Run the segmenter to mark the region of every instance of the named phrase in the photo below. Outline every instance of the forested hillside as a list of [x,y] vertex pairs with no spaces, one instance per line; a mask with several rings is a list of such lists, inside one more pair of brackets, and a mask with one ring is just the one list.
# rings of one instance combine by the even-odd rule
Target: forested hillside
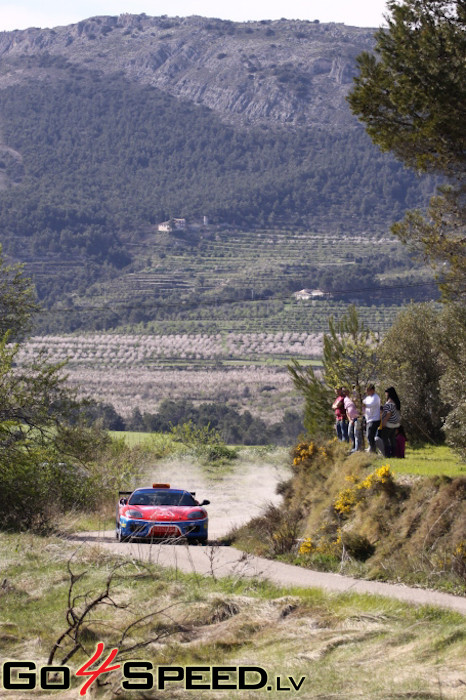
[[[231,48],[217,62],[227,65],[233,51],[241,55],[243,37],[249,48],[256,42],[258,53],[267,46],[268,67],[262,62],[263,82],[272,79],[280,88],[281,102],[295,105],[290,122],[277,116],[277,96],[271,91],[268,121],[263,87],[248,97],[248,116],[255,98],[262,119],[227,120],[225,109],[200,104],[187,89],[180,95],[180,72],[184,67],[186,87],[201,56],[187,50],[186,23],[174,20],[169,27],[143,17],[138,22],[110,22],[113,18],[99,18],[68,28],[5,33],[1,36],[0,119],[0,240],[7,256],[26,262],[37,283],[39,296],[49,307],[75,293],[86,295],[91,284],[121,280],[124,288],[129,275],[147,267],[147,255],[169,256],[174,241],[147,241],[160,221],[179,215],[194,223],[206,215],[213,226],[249,231],[252,245],[256,231],[277,229],[321,232],[338,237],[360,233],[381,235],[408,208],[424,205],[434,185],[430,179],[419,179],[373,147],[350,114],[344,99],[351,77],[351,62],[361,46],[369,41],[367,30],[336,31],[332,24],[327,32],[306,22],[240,25],[196,20],[216,51],[221,40]],[[284,64],[282,52],[291,31],[300,48],[295,55],[303,60],[307,46],[309,64],[293,61],[293,50]],[[320,100],[323,113],[333,109],[337,119],[324,125],[316,116]],[[301,271],[290,285],[277,282],[275,288],[281,296],[305,277]],[[247,281],[238,279],[233,300],[249,294]],[[323,265],[314,278],[314,286],[335,275]],[[202,238],[192,235],[188,242],[195,257],[199,252]],[[166,64],[178,56],[170,88]],[[152,56],[152,68],[140,71],[143,56]],[[127,44],[131,37],[138,47],[137,61]],[[257,76],[258,67],[250,61],[247,75]],[[158,64],[153,53],[155,39],[158,43]],[[161,46],[167,46],[165,60],[161,60]],[[333,36],[333,60],[328,58]],[[316,50],[324,51],[319,65]],[[139,69],[130,74],[135,61]],[[270,62],[275,50],[277,63]]]

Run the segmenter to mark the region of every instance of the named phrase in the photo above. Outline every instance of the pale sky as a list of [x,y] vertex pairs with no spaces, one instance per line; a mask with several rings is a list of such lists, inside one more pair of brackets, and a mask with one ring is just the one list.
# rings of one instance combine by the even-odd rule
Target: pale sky
[[386,9],[386,0],[222,0],[141,0],[0,0],[0,30],[24,29],[30,27],[52,27],[71,24],[90,17],[100,15],[118,15],[126,12],[133,14],[145,13],[150,16],[167,15],[171,17],[197,15],[240,21],[266,19],[317,19],[323,22],[342,22],[348,25],[367,27],[378,27],[384,23],[383,16]]

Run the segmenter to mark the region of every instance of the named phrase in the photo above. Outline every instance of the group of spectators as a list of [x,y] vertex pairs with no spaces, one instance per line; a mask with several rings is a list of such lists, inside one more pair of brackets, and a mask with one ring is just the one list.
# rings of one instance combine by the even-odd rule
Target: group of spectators
[[375,453],[380,452],[383,456],[401,458],[405,457],[405,450],[406,436],[401,422],[400,401],[394,387],[390,387],[385,390],[385,402],[383,406],[374,385],[367,385],[365,396],[362,400],[363,408],[363,415],[361,415],[355,402],[354,389],[352,394],[344,388],[336,389],[336,397],[332,407],[335,413],[337,436],[339,440],[352,443],[352,453],[363,449],[363,435],[365,431],[368,444],[366,451]]

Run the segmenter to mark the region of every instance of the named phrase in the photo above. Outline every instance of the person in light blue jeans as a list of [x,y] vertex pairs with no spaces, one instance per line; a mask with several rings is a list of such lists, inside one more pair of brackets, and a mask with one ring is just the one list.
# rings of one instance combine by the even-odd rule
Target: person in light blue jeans
[[375,387],[373,384],[369,384],[366,389],[366,396],[362,402],[364,406],[364,412],[366,423],[366,433],[369,447],[367,449],[371,452],[376,453],[377,451],[375,441],[381,418],[380,409],[381,403],[380,398],[375,391]]
[[350,395],[350,391],[345,390],[344,406],[349,422],[349,429],[348,431],[349,439],[352,443],[352,452],[358,451],[359,447],[359,423],[358,425],[359,417],[359,412],[354,401]]

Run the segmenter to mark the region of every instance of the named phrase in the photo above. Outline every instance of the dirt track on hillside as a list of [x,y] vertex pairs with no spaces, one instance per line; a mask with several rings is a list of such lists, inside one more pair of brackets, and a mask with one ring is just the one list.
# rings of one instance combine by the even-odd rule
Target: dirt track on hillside
[[185,545],[135,543],[119,543],[115,541],[114,533],[110,531],[98,533],[83,533],[73,536],[73,540],[101,547],[123,556],[171,567],[184,572],[215,576],[252,577],[266,578],[277,585],[287,587],[318,587],[330,592],[339,593],[350,592],[381,595],[412,604],[438,606],[454,610],[466,615],[466,598],[440,592],[353,578],[336,574],[313,571],[299,567],[246,554],[231,547],[217,546],[198,547]]
[[[353,578],[336,574],[313,571],[299,567],[246,554],[231,547],[219,546],[193,546],[168,544],[128,543],[117,543],[113,530],[78,534],[71,538],[87,546],[94,545],[137,560],[149,561],[190,573],[203,575],[265,578],[280,586],[317,587],[333,593],[351,592],[383,595],[413,604],[438,606],[451,609],[466,615],[466,598],[430,590]],[[200,500],[207,498],[212,502],[209,506],[209,537],[212,542],[228,533],[233,527],[244,523],[259,513],[269,503],[279,503],[281,499],[275,492],[277,482],[288,475],[283,470],[283,461],[262,453],[260,460],[240,463],[229,473],[213,478],[204,472],[197,466],[184,460],[162,460],[150,470],[150,475],[140,486],[147,485],[153,481],[171,481],[173,486],[180,486],[194,492]]]

